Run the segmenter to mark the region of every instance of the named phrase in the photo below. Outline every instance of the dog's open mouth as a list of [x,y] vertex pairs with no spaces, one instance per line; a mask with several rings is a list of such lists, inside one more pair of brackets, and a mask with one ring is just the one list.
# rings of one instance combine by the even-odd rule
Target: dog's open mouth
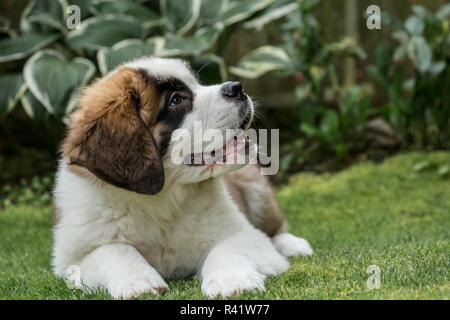
[[249,151],[250,141],[247,135],[241,135],[239,136],[235,136],[224,145],[222,149],[216,150],[209,152],[193,153],[185,158],[185,164],[192,167],[209,165],[214,164],[234,164],[239,163],[238,158],[240,157],[245,161],[249,155]]

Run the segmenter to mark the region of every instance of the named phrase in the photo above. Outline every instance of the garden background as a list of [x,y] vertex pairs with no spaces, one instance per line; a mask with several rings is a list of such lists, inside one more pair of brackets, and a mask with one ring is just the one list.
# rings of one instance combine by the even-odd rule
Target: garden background
[[[108,298],[107,294],[86,294],[68,289],[63,281],[52,276],[50,264],[52,215],[51,194],[59,144],[64,134],[67,116],[75,107],[80,88],[124,62],[145,55],[180,57],[189,60],[204,84],[235,80],[241,81],[247,93],[257,100],[259,105],[255,128],[280,128],[280,173],[272,179],[277,188],[281,207],[286,212],[293,233],[308,238],[315,250],[314,257],[292,260],[293,268],[282,277],[269,280],[267,293],[247,294],[243,298],[449,298],[450,162],[450,4],[446,1],[378,0],[149,0],[3,0],[0,4],[0,298]],[[171,291],[165,298],[201,298],[198,280],[170,281]],[[369,265],[379,266],[382,273],[381,288],[370,291],[366,284]],[[369,29],[366,24],[370,4],[381,8],[381,29]],[[66,22],[71,20],[71,4],[80,7],[81,23],[79,30],[70,30]]]

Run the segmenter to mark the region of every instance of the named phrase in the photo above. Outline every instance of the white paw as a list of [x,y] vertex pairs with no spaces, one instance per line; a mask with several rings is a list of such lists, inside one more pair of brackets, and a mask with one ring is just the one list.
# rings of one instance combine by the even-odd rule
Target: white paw
[[243,269],[235,268],[237,269],[229,270],[223,269],[219,271],[218,270],[204,278],[202,284],[202,292],[210,298],[219,297],[227,297],[236,296],[244,292],[255,291],[265,291],[264,281],[266,276],[250,268],[241,268]]
[[282,233],[275,236],[272,240],[274,245],[278,252],[279,252],[284,256],[288,257],[297,256],[308,256],[313,254],[313,251],[307,240],[295,236],[289,233]]
[[135,277],[131,277],[127,279],[120,279],[113,285],[109,289],[111,295],[116,299],[133,299],[145,294],[165,294],[168,290],[168,286],[166,282],[162,279],[160,275],[155,272],[148,272],[147,276],[138,275]]

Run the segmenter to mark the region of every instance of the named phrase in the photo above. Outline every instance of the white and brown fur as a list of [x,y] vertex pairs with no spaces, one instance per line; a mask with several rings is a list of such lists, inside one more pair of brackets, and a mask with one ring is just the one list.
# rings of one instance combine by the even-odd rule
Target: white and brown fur
[[[149,293],[156,294],[166,292],[169,288],[164,278],[182,278],[198,275],[202,281],[202,292],[209,297],[236,295],[244,291],[264,290],[265,277],[285,272],[289,266],[286,256],[311,255],[312,251],[307,241],[287,233],[285,217],[279,208],[269,183],[255,165],[243,165],[218,164],[205,171],[201,166],[175,165],[170,158],[172,147],[171,134],[177,128],[193,131],[193,121],[200,120],[205,128],[236,128],[242,125],[242,119],[253,114],[253,102],[246,96],[238,101],[223,96],[222,85],[202,86],[186,63],[177,59],[143,58],[124,65],[85,89],[78,103],[78,108],[72,115],[67,136],[63,143],[54,193],[55,208],[57,213],[54,232],[53,264],[56,275],[65,277],[68,269],[75,265],[81,273],[75,282],[76,288],[92,290],[103,287],[115,298],[130,298]],[[175,93],[182,99],[171,100]],[[169,100],[180,102],[169,105]]]

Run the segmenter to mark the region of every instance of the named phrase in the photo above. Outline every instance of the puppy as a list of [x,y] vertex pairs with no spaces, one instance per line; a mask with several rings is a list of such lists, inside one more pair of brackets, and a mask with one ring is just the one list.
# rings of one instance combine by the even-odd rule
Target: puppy
[[[172,136],[178,128],[193,133],[196,121],[200,121],[203,129],[247,129],[253,117],[253,102],[243,91],[240,83],[232,82],[210,86],[202,86],[188,65],[181,60],[150,57],[137,60],[124,65],[87,87],[78,102],[78,108],[71,116],[68,132],[61,149],[62,156],[59,165],[54,192],[56,219],[54,231],[53,265],[55,274],[66,278],[68,270],[77,270],[76,277],[71,279],[76,287],[85,290],[104,288],[115,298],[127,299],[150,293],[165,293],[169,288],[164,278],[182,278],[198,275],[202,281],[202,292],[209,297],[237,295],[245,291],[265,290],[264,282],[268,275],[277,275],[286,271],[289,266],[286,256],[311,255],[312,250],[307,241],[287,233],[285,217],[278,207],[274,194],[268,182],[255,165],[219,163],[206,164],[202,154],[200,163],[175,164],[171,156],[176,145]],[[238,145],[248,147],[242,137],[234,138]],[[214,151],[220,151],[225,146],[219,145]],[[231,154],[236,153],[237,148],[231,148]]]

